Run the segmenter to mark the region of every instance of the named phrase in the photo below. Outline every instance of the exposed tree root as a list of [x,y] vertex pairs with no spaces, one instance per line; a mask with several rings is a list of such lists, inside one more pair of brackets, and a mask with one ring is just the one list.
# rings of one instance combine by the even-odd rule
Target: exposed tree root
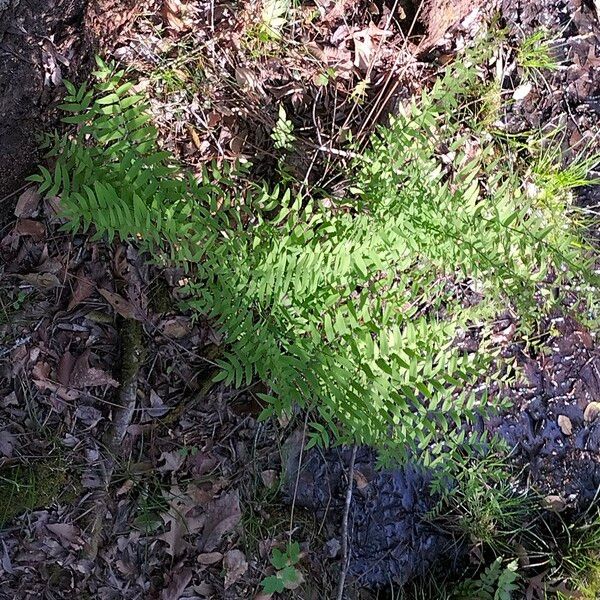
[[131,319],[125,319],[121,328],[121,337],[123,341],[121,378],[121,385],[118,404],[113,413],[112,425],[105,433],[102,440],[106,453],[98,466],[99,474],[103,484],[96,494],[91,498],[95,505],[91,522],[90,538],[84,550],[87,557],[91,560],[95,559],[100,545],[102,535],[103,525],[110,501],[110,497],[108,492],[115,467],[122,453],[122,445],[127,429],[131,423],[135,409],[138,384],[139,371],[144,358],[143,339],[143,330],[141,325],[138,321]]

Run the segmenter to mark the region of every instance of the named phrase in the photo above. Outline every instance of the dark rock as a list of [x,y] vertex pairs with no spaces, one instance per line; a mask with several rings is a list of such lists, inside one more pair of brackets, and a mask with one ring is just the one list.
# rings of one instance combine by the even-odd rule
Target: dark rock
[[[348,574],[360,585],[371,587],[381,587],[393,582],[402,585],[414,577],[423,574],[443,556],[456,558],[457,550],[449,536],[444,535],[428,523],[424,517],[434,506],[435,500],[429,491],[430,475],[424,470],[413,465],[391,470],[375,470],[376,455],[371,449],[359,448],[355,464],[355,475],[360,475],[361,489],[355,486],[349,517],[349,536],[350,558]],[[315,511],[321,517],[327,515],[340,527],[343,513],[351,451],[347,448],[324,452],[312,451],[304,458],[296,489],[297,463],[288,462],[284,492],[290,502],[295,495],[296,505]]]

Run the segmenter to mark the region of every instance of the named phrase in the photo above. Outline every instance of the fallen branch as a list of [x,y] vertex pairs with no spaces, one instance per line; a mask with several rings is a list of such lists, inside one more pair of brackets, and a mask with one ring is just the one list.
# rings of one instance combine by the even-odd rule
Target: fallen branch
[[357,451],[356,444],[353,448],[349,469],[348,486],[346,496],[345,507],[342,525],[342,569],[339,582],[337,594],[337,600],[342,600],[344,592],[345,583],[349,562],[348,539],[348,526],[349,514],[352,497],[354,478],[354,468]]

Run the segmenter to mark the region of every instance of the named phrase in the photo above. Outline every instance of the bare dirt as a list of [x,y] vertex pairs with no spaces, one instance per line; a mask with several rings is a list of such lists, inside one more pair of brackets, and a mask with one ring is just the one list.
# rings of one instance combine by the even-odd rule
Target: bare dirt
[[82,24],[86,0],[22,0],[17,2],[9,0],[7,8],[0,9],[0,113],[0,200],[0,223],[6,222],[6,216],[12,212],[12,206],[3,199],[23,185],[24,176],[28,175],[39,160],[39,136],[54,123],[54,112],[51,107],[61,92],[62,77],[75,79],[77,70],[86,54],[83,45]]

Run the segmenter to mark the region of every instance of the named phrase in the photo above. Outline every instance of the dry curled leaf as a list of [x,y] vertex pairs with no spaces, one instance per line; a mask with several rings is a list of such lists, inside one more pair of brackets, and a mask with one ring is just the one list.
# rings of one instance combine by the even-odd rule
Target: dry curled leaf
[[558,426],[559,426],[563,434],[568,436],[572,434],[572,429],[573,431],[572,424],[570,418],[564,415],[559,415],[557,419]]
[[584,414],[584,420],[588,422],[595,420],[600,412],[600,402],[590,402],[585,409]]
[[162,14],[170,28],[175,31],[183,31],[186,26],[183,20],[183,16],[185,11],[185,5],[179,0],[163,0]]

